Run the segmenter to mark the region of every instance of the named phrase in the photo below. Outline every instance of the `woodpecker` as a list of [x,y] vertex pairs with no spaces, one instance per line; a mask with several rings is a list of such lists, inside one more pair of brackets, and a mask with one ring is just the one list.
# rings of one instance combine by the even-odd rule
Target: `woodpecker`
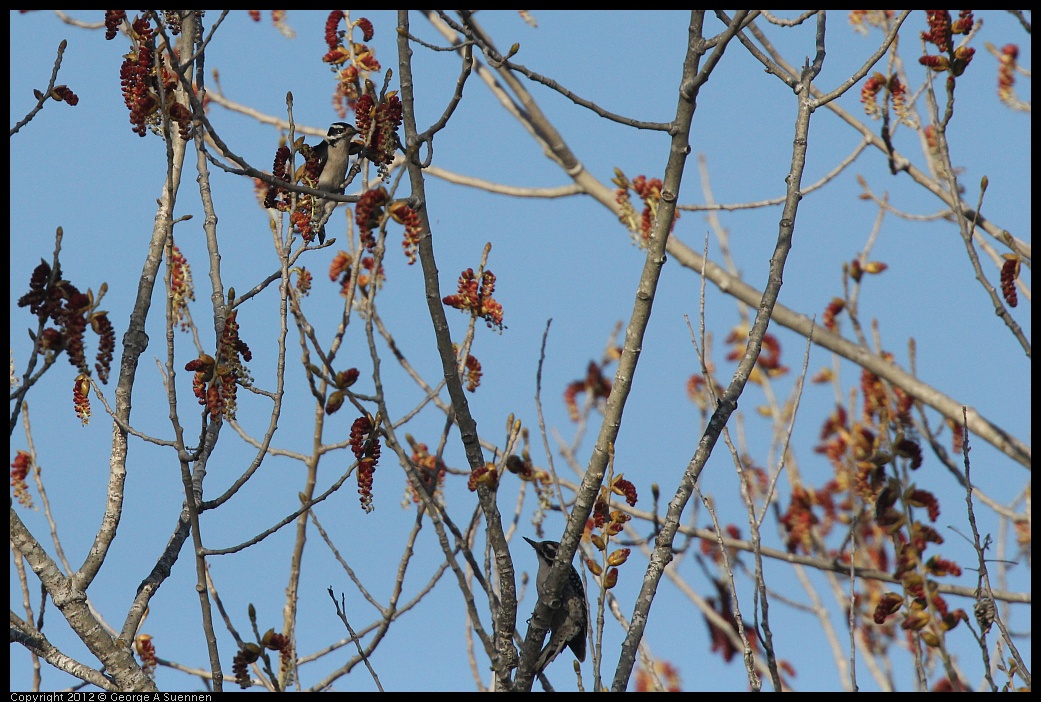
[[[335,122],[330,126],[326,138],[313,149],[319,160],[320,168],[316,189],[342,194],[351,155],[359,152],[358,146],[352,144],[353,137],[357,134],[357,130],[353,125],[342,122]],[[326,236],[325,226],[339,202],[327,199],[319,199],[319,211],[318,237],[319,243],[324,243]]]
[[[535,667],[535,675],[541,673],[545,668],[566,646],[570,648],[581,663],[585,660],[586,644],[586,637],[588,626],[588,604],[581,578],[575,567],[571,565],[566,581],[560,594],[560,605],[552,612],[547,643],[540,654]],[[537,542],[523,537],[537,552],[539,564],[536,580],[536,589],[541,599],[545,594],[547,578],[557,555],[559,543],[554,541]]]

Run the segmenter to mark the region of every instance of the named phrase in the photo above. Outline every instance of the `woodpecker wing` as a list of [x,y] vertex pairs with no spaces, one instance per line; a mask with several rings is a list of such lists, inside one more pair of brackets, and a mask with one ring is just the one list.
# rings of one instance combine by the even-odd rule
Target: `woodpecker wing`
[[313,152],[318,159],[320,166],[319,172],[322,167],[323,169],[328,159],[328,149],[329,145],[327,141],[324,140],[312,148]]

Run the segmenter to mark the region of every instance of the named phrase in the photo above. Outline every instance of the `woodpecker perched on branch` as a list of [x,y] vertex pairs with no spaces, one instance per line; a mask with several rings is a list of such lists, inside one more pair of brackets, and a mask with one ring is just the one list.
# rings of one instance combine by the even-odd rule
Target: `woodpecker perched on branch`
[[[548,638],[535,666],[535,675],[541,673],[550,662],[566,647],[570,647],[579,662],[585,661],[586,637],[588,626],[588,604],[580,575],[575,568],[571,566],[564,586],[560,593],[560,605],[553,611],[550,622]],[[524,537],[537,553],[539,566],[536,577],[536,588],[540,598],[545,594],[547,577],[557,555],[559,543],[554,541],[537,542]]]
[[[360,145],[353,144],[352,140],[357,133],[357,129],[353,125],[343,122],[335,122],[330,126],[326,138],[313,149],[319,160],[320,166],[317,188],[342,195],[350,157],[360,151]],[[325,226],[339,202],[323,198],[319,203],[321,209],[318,227],[318,243],[324,243],[326,236]]]

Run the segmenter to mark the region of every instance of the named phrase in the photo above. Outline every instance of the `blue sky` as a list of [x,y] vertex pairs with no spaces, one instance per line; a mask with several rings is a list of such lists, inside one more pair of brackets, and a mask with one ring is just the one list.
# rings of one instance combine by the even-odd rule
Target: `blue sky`
[[[109,283],[104,307],[117,329],[116,364],[165,171],[162,140],[131,133],[117,77],[128,40],[66,25],[47,12],[11,15],[11,125],[33,106],[32,88],[45,88],[59,41],[69,40],[59,80],[80,95],[77,108],[52,102],[11,141],[11,349],[18,374],[32,348],[24,329],[36,323],[15,304],[40,258],[51,260],[55,227],[64,227],[63,271],[81,290]],[[532,429],[535,461],[545,465],[533,402],[539,347],[547,319],[552,318],[542,382],[547,425],[569,440],[573,430],[560,395],[602,352],[613,325],[628,320],[644,256],[610,212],[582,196],[544,201],[495,195],[429,178],[428,203],[443,295],[453,292],[459,271],[476,266],[487,241],[508,328],[499,336],[479,325],[474,351],[486,373],[481,387],[469,400],[483,437],[500,444],[511,412]],[[879,320],[882,344],[907,368],[907,338],[915,337],[918,376],[1030,443],[1030,362],[996,315],[972,273],[957,227],[945,221],[916,221],[886,216],[871,256],[890,265],[884,275],[866,280],[860,299],[862,318]],[[522,46],[515,59],[611,111],[647,121],[672,119],[688,21],[685,12],[533,12],[540,25],[532,29],[512,10],[477,16],[500,47]],[[795,97],[735,42],[699,96],[680,204],[704,203],[695,156],[707,160],[714,198],[724,204],[782,196],[791,153]],[[700,437],[696,407],[686,398],[685,381],[698,367],[685,319],[697,326],[699,277],[667,263],[618,443],[616,462],[649,508],[652,481],[669,495]],[[1011,112],[996,99],[996,61],[982,45],[1019,43],[1021,65],[1030,68],[1030,39],[1009,14],[984,11],[974,61],[958,82],[958,104],[948,132],[966,199],[975,204],[981,176],[990,178],[983,213],[1012,234],[1030,242],[1030,115]],[[877,208],[859,198],[858,174],[900,210],[928,216],[942,209],[936,199],[886,168],[885,159],[870,149],[850,169],[802,203],[779,302],[818,320],[830,298],[841,294],[841,266],[865,246]],[[207,52],[207,70],[218,69],[224,95],[265,115],[284,117],[286,92],[293,91],[296,123],[322,129],[338,118],[331,107],[332,75],[320,61],[325,12],[300,11],[287,15],[295,40],[236,11],[225,21]],[[95,398],[92,424],[82,428],[69,406],[73,369],[63,360],[28,396],[35,443],[66,551],[78,567],[99,523],[106,486],[111,431]],[[88,594],[115,627],[168,536],[184,499],[177,467],[169,453],[135,441],[128,465],[128,499],[111,560]],[[570,182],[474,76],[451,123],[435,140],[434,164],[445,170],[516,186],[553,187]],[[464,609],[454,583],[445,579],[429,601],[393,627],[372,661],[386,689],[473,689],[462,643]],[[384,591],[393,575],[380,562],[396,558],[416,513],[400,509],[404,478],[388,452],[376,475],[374,514],[359,511],[352,480],[317,513],[374,590]],[[586,169],[607,184],[617,166],[629,176],[660,176],[668,154],[668,137],[607,122],[543,87],[528,87]],[[663,583],[645,638],[654,653],[678,666],[684,690],[745,689],[743,670],[712,655],[703,618],[670,584]],[[243,291],[277,268],[267,224],[249,182],[212,170],[225,285]],[[263,628],[280,627],[291,527],[246,554],[214,559],[210,565],[238,629],[247,633],[246,605],[256,604]],[[292,510],[302,481],[299,463],[274,457],[226,511],[203,517],[207,544],[216,548],[237,544]],[[407,267],[395,241],[388,242],[387,286],[378,299],[381,314],[410,361],[429,379],[438,369],[419,267]],[[185,551],[144,623],[162,657],[205,667],[192,565]],[[324,590],[345,591],[354,627],[368,622],[373,614],[312,533],[297,645],[303,655],[343,636]],[[805,635],[821,626],[810,614],[773,607],[778,650],[799,672],[791,683],[798,690],[842,689],[829,651],[819,636],[806,646]],[[736,265],[748,283],[762,289],[781,211],[771,207],[720,214]],[[133,421],[142,432],[171,437],[157,360],[165,355],[159,290],[135,392]],[[193,264],[197,301],[192,309],[205,344],[212,345],[201,205],[188,167],[175,214],[195,216],[176,230],[179,246]],[[953,529],[966,533],[963,493],[929,455],[916,483],[942,497],[943,555],[967,567],[958,584],[975,586],[972,551]],[[831,469],[811,448],[836,398],[827,386],[809,386],[791,442],[805,481],[821,486]],[[420,129],[441,115],[459,70],[455,56],[417,48],[414,63]],[[878,31],[862,37],[837,12],[828,17],[828,56],[817,86],[830,91],[877,47]],[[277,296],[271,288],[239,312],[242,334],[253,350],[257,385],[271,388]],[[805,183],[814,183],[851,152],[861,137],[824,109],[811,124]],[[273,128],[215,106],[209,116],[235,153],[268,170],[279,136]],[[1008,505],[1027,485],[1023,470],[977,438],[973,444],[974,476],[991,498]],[[718,500],[721,521],[748,527],[736,493],[733,467],[720,444],[701,479],[701,490]],[[328,339],[340,317],[341,303],[324,274],[338,245],[305,258],[316,279],[306,312]],[[280,449],[307,451],[314,408],[297,369],[287,377],[297,385],[275,440]],[[730,378],[723,338],[739,320],[733,300],[709,284],[705,308],[719,377]],[[254,456],[226,425],[208,476],[207,497],[220,493]],[[763,392],[750,384],[739,406],[748,449],[760,465],[774,468],[769,423],[755,413]],[[385,68],[396,65],[393,12],[354,10],[377,27],[372,45]],[[766,30],[793,64],[814,53],[812,22],[791,30]],[[392,412],[405,413],[422,395],[389,360],[384,363]],[[916,11],[904,27],[902,53],[916,90],[924,74],[916,61],[924,14]],[[440,553],[429,527],[417,542],[418,559],[405,590],[421,588]],[[709,226],[702,213],[684,212],[673,234],[700,252]],[[779,597],[807,599],[788,566],[770,562],[766,578]],[[951,645],[972,686],[982,681],[971,638],[964,629]],[[45,632],[75,657],[91,660],[51,607]],[[643,572],[640,558],[628,564],[616,592],[628,614]],[[360,323],[348,333],[342,360],[365,369],[368,356]],[[801,368],[804,339],[773,326],[789,367]],[[431,411],[409,426],[418,439],[435,445],[444,419]],[[267,424],[267,405],[246,400],[239,421],[258,435]],[[24,649],[13,646],[11,688],[28,689],[31,673]],[[673,567],[704,596],[714,593],[691,556]],[[196,679],[161,668],[156,679],[164,690],[197,689]],[[895,135],[896,148],[924,167],[917,136],[905,128]],[[476,500],[458,484],[448,496],[464,524]],[[327,486],[350,463],[344,452],[323,462],[319,478]],[[197,432],[197,410],[182,371],[182,419]],[[621,634],[609,620],[604,670],[613,670]],[[373,682],[359,668],[335,689],[370,690]],[[1003,588],[1029,591],[1029,571],[1021,562]],[[1030,338],[1030,302],[1022,295],[1014,316]],[[190,337],[178,333],[178,365],[196,357]],[[554,681],[561,690],[574,686],[568,663],[556,663]],[[43,689],[61,689],[71,679],[45,667]],[[415,12],[412,31],[429,42],[443,43]],[[19,514],[42,539],[48,533],[42,513]],[[809,374],[833,363],[830,353],[813,348]],[[518,537],[517,568],[532,570],[535,558]],[[861,117],[858,85],[840,100],[847,110]],[[456,468],[465,464],[454,432],[445,459]],[[858,384],[859,370],[841,363],[845,392]],[[231,638],[221,631],[225,674],[230,676]],[[527,508],[517,522],[518,536],[534,534]],[[906,691],[912,679],[900,659],[895,677]],[[11,453],[26,445],[21,425],[12,434]],[[310,684],[337,661],[303,672]],[[463,316],[448,310],[455,336],[463,332]],[[23,612],[12,567],[12,609]],[[550,514],[546,533],[559,534],[563,521]],[[775,385],[782,398],[791,391],[791,375]],[[499,494],[503,511],[512,509],[513,491]],[[861,665],[860,689],[877,689]],[[981,253],[990,282],[997,286],[997,271]],[[100,22],[101,11],[82,11],[76,18]],[[1030,85],[1020,76],[1015,88],[1028,101]],[[811,573],[811,580],[830,598],[825,578]],[[750,590],[743,588],[743,611],[751,618]],[[592,440],[586,436],[578,460],[587,461]],[[1030,657],[1030,635],[1016,643]],[[358,391],[372,391],[364,370]],[[980,528],[999,536],[993,518]],[[521,604],[521,625],[535,600]],[[1028,613],[1014,609],[1014,629]],[[557,470],[573,477],[557,455]]]

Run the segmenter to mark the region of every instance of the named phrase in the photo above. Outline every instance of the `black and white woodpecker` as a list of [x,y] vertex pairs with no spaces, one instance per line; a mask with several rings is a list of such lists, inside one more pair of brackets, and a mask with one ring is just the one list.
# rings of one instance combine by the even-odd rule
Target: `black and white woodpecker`
[[[567,579],[560,594],[560,603],[551,616],[548,638],[535,666],[535,675],[541,673],[550,662],[566,647],[570,647],[577,659],[581,662],[585,660],[586,638],[588,627],[588,603],[580,575],[572,564]],[[537,553],[539,565],[536,577],[536,588],[540,598],[545,594],[547,578],[557,555],[559,543],[554,541],[545,541],[537,542],[524,537]]]
[[[342,194],[351,154],[357,154],[360,150],[360,144],[352,144],[352,140],[357,133],[357,129],[353,125],[342,122],[335,122],[330,126],[326,138],[313,149],[319,160],[320,168],[316,189]],[[326,236],[325,226],[339,202],[324,198],[319,200],[320,217],[317,229],[319,243],[324,243]]]

